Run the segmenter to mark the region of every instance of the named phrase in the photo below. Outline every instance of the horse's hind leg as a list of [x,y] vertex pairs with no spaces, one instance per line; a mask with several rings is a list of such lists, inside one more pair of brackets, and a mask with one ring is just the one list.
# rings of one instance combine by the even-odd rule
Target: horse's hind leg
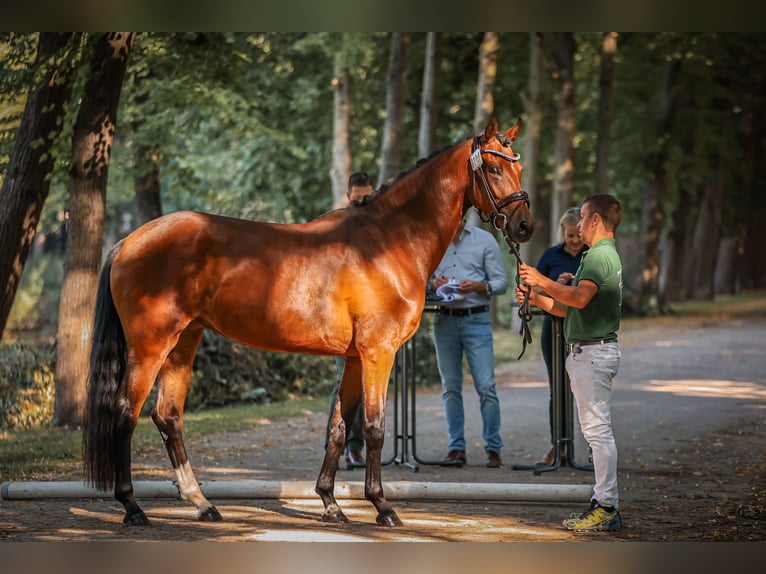
[[120,399],[116,408],[119,410],[115,418],[114,432],[114,455],[115,481],[114,488],[115,498],[122,503],[125,509],[124,524],[131,526],[150,525],[149,521],[135,499],[132,480],[131,457],[132,436],[138,421],[141,409],[153,385],[159,367],[148,362],[131,364],[128,370],[127,379],[127,396]]
[[339,458],[345,445],[347,429],[349,429],[358,404],[361,399],[361,365],[358,358],[346,358],[341,384],[330,424],[329,439],[324,459],[316,485],[315,490],[322,500],[325,508],[322,517],[322,521],[338,523],[349,521],[340,508],[334,496],[335,477],[338,469]]
[[222,517],[217,509],[207,499],[203,494],[193,472],[182,437],[184,404],[189,388],[194,357],[202,337],[203,327],[198,324],[192,324],[182,333],[176,346],[167,358],[160,371],[156,405],[153,410],[152,417],[161,434],[177,479],[177,485],[182,498],[194,504],[197,508],[199,521],[221,521]]

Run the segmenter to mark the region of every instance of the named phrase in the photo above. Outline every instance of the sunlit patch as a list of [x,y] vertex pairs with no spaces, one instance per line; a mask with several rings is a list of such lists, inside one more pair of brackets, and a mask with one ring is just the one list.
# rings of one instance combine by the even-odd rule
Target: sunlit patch
[[103,512],[93,511],[81,508],[74,507],[70,507],[69,512],[76,516],[85,517],[110,522],[122,522],[122,515],[116,515],[113,511]]
[[186,518],[197,519],[197,509],[191,506],[184,508],[175,508],[153,509],[151,511],[153,515],[159,515],[157,516],[165,515],[171,517],[175,517],[182,516]]
[[761,383],[742,381],[694,379],[682,380],[662,380],[652,379],[647,384],[638,386],[638,390],[657,392],[665,392],[683,396],[702,397],[716,397],[725,398],[766,400],[766,387]]
[[[228,478],[245,478],[258,479],[260,478],[267,479],[272,475],[271,471],[255,469],[227,467],[213,466],[205,466],[204,471],[204,475],[219,476],[217,475],[225,476]],[[200,482],[204,484],[204,480],[200,478]]]
[[655,342],[655,347],[681,347],[683,346],[688,347],[693,345],[692,341],[664,340],[659,340]]
[[532,381],[528,382],[519,382],[507,383],[499,386],[518,389],[519,388],[538,388],[543,387],[548,388],[549,384],[548,382],[538,381]]

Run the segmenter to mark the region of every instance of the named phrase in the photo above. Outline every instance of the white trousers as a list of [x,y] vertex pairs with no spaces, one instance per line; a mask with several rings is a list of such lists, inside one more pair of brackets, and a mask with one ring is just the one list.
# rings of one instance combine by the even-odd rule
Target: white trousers
[[619,342],[580,346],[580,352],[572,352],[566,358],[566,368],[570,379],[572,392],[576,405],[582,433],[592,452],[595,480],[593,498],[601,505],[619,507],[617,480],[617,448],[612,429],[611,412],[611,401],[613,378],[618,371],[621,355]]

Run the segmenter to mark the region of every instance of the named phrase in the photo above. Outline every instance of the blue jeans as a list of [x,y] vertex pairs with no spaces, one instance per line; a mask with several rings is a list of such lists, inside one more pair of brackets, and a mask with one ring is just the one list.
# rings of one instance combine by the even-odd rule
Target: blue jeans
[[462,394],[463,376],[463,354],[465,354],[478,396],[483,425],[483,438],[485,442],[485,451],[500,453],[502,442],[500,434],[500,410],[494,375],[494,360],[492,327],[489,313],[485,312],[461,317],[436,314],[434,318],[434,341],[438,366],[443,388],[443,395],[449,438],[449,450],[465,451],[464,423],[465,419]]
[[611,412],[611,400],[613,379],[619,368],[621,353],[618,342],[604,344],[583,346],[580,353],[570,353],[566,360],[566,368],[568,372],[582,432],[592,452],[595,480],[592,498],[603,506],[619,507],[619,500],[617,482],[617,448],[612,429]]

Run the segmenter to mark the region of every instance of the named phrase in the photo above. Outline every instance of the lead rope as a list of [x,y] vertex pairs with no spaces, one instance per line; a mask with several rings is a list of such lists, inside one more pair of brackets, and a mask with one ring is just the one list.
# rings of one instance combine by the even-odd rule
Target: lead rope
[[[523,302],[519,305],[518,315],[521,320],[521,325],[519,333],[523,341],[523,347],[521,352],[517,359],[520,360],[523,356],[526,350],[527,344],[532,344],[532,337],[529,325],[532,319],[532,314],[529,302],[529,287],[526,288]],[[520,267],[522,260],[519,251],[518,243],[508,241],[507,236],[506,239],[510,247],[510,253],[514,255],[516,259],[516,286],[521,288],[520,275]]]

